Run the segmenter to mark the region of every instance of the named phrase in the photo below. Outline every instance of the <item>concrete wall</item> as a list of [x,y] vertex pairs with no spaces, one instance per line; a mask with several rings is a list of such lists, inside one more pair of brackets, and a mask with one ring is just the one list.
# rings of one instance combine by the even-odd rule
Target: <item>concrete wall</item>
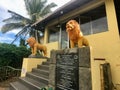
[[54,49],[54,50],[58,50],[59,45],[58,42],[54,42],[52,43],[48,43],[46,44],[47,48],[47,57],[50,57],[50,51]]
[[38,63],[40,65],[41,65],[43,61],[44,63],[47,59],[33,58],[24,58],[23,61],[22,68],[21,77],[25,77],[26,73],[27,72],[31,72],[32,68],[37,68]]

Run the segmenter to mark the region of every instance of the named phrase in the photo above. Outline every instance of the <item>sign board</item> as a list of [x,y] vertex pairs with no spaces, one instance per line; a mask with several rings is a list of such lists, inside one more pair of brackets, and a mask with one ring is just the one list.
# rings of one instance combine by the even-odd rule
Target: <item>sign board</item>
[[65,53],[60,54],[62,53],[57,53],[56,56],[56,79],[55,77],[56,83],[56,90],[79,90],[79,61],[78,54],[76,53],[71,53],[63,54]]

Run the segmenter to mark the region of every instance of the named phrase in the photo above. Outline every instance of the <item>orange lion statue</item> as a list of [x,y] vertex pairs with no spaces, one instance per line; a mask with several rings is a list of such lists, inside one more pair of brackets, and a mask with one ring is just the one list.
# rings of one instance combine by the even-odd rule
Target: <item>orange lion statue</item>
[[71,48],[74,48],[76,44],[77,45],[79,46],[77,47],[88,46],[89,46],[89,42],[88,41],[83,35],[80,29],[80,26],[76,20],[71,20],[67,22],[66,26],[66,30],[68,34],[70,40],[70,44]]
[[31,48],[32,55],[36,55],[37,51],[38,50],[42,50],[44,54],[44,56],[47,56],[47,47],[44,45],[40,44],[36,41],[34,37],[31,37],[27,39],[27,42]]

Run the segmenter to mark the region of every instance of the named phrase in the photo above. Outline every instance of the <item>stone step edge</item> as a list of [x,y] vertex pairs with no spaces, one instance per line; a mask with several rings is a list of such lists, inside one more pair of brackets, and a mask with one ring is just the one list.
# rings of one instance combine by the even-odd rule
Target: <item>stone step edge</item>
[[47,79],[43,77],[35,75],[31,73],[26,73],[29,74],[35,77],[45,80],[49,82],[49,79]]
[[21,78],[19,79],[22,80],[26,83],[35,87],[38,89],[39,89],[41,88],[28,81]]

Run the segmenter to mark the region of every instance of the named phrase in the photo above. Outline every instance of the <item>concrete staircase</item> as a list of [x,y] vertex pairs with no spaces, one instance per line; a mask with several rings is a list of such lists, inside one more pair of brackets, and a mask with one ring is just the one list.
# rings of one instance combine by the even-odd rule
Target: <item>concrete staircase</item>
[[5,90],[40,90],[42,88],[46,87],[48,85],[49,81],[49,60],[47,60],[47,61],[42,63],[42,65],[37,65],[37,68],[33,68],[31,72],[27,72],[25,77],[20,77],[18,81],[16,82],[10,83],[10,87],[7,89]]

